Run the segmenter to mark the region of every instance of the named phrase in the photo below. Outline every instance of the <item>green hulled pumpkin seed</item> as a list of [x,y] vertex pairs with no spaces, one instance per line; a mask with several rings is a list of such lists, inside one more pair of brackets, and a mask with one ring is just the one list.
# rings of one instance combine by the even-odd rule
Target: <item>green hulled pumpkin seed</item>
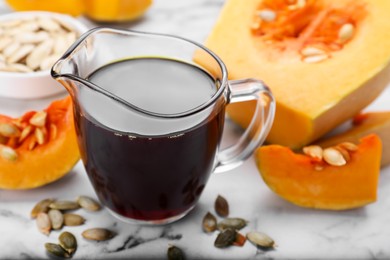
[[59,245],[58,244],[50,243],[45,243],[45,247],[47,251],[48,252],[53,255],[58,257],[69,258],[70,256],[70,254],[64,249]]
[[78,204],[83,208],[89,211],[97,211],[101,209],[100,204],[96,202],[96,201],[89,197],[85,196],[79,196],[77,199]]
[[247,221],[241,218],[226,218],[218,223],[217,227],[219,230],[223,230],[229,228],[237,230],[239,230],[246,226],[247,222]]
[[114,237],[115,235],[113,232],[107,229],[103,228],[91,228],[93,229],[84,230],[86,231],[82,232],[82,235],[85,239],[99,241],[103,241],[108,240]]
[[217,227],[217,221],[216,217],[209,212],[204,216],[202,224],[203,230],[207,233],[209,233],[215,231]]
[[70,213],[66,213],[62,216],[64,216],[64,225],[69,226],[78,226],[84,224],[85,220],[85,218],[77,214]]
[[236,239],[237,232],[236,231],[236,230],[230,228],[226,228],[228,229],[223,230],[217,237],[214,243],[214,246],[218,248],[224,248],[228,247],[233,244],[233,243]]
[[49,205],[54,202],[54,199],[46,199],[42,200],[35,205],[31,211],[30,216],[31,214],[31,218],[36,218],[38,214],[39,213],[43,212],[46,213],[50,210]]
[[170,245],[167,252],[168,260],[184,260],[185,258],[183,251],[179,248],[175,246],[171,245]]
[[229,207],[228,203],[226,199],[220,195],[219,194],[215,202],[215,210],[219,216],[223,217],[227,217],[229,214]]
[[261,232],[259,232],[253,231],[255,232],[250,232],[246,235],[248,240],[255,245],[264,248],[273,248],[275,247],[275,243],[273,239],[267,235]]
[[77,241],[75,237],[72,233],[68,232],[63,232],[59,237],[59,243],[62,248],[66,250],[69,254],[73,254],[76,251],[77,247]]
[[73,201],[54,201],[54,202],[49,205],[49,206],[51,209],[64,210],[71,210],[78,209],[80,207],[78,203]]

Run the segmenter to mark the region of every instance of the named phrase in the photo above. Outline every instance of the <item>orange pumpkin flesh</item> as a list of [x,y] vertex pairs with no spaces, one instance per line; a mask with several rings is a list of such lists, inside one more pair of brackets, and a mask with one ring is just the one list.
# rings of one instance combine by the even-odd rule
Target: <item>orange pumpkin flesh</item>
[[[360,0],[356,1],[312,0],[301,1],[295,0],[227,0],[219,18],[206,42],[206,46],[216,53],[227,66],[230,79],[255,78],[263,80],[271,89],[276,99],[276,111],[274,123],[266,141],[272,143],[297,148],[310,144],[337,126],[355,115],[375,99],[388,84],[390,77],[390,25],[388,19],[390,8],[390,0]],[[244,127],[248,126],[255,108],[255,101],[235,103],[228,106],[227,111],[232,120]],[[315,62],[306,62],[304,52],[309,46],[324,52],[328,58]],[[342,26],[353,25],[352,36],[346,40],[338,39]],[[198,54],[194,57],[198,63],[207,68],[207,64],[211,64],[208,58]],[[273,11],[275,17],[261,18],[261,11]],[[295,8],[294,4],[304,6]]]
[[306,155],[294,153],[291,149],[278,145],[269,145],[258,148],[255,154],[257,165],[262,177],[269,188],[281,197],[299,206],[311,208],[335,210],[349,209],[359,207],[376,201],[377,195],[377,188],[380,169],[381,147],[381,142],[378,136],[374,135],[369,135],[362,138],[357,151],[351,153],[351,159],[343,166],[332,166],[324,163],[321,170],[316,169],[315,165],[319,162]]
[[[6,145],[13,147],[17,154],[17,159],[13,161],[8,160],[0,156],[0,188],[7,189],[25,189],[38,187],[54,181],[62,177],[69,172],[80,158],[73,121],[72,102],[70,96],[65,99],[53,102],[45,111],[47,112],[45,127],[44,131],[46,132],[44,143],[40,145],[36,144],[32,147],[31,143],[35,141],[35,135],[31,134],[20,143],[11,138]],[[9,117],[0,115],[0,123],[8,123],[18,121],[28,122],[36,112],[28,112],[19,119],[13,119]]]

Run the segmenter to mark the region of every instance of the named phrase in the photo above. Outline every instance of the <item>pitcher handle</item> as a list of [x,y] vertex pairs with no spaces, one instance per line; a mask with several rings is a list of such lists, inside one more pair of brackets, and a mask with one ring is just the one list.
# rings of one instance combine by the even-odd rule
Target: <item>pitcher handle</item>
[[275,100],[269,88],[260,81],[255,79],[245,79],[239,80],[229,81],[230,98],[229,98],[228,103],[244,102],[244,101],[255,100],[257,101],[254,115],[249,125],[237,143],[234,145],[219,151],[217,158],[217,163],[214,172],[224,172],[237,167],[243,163],[253,152],[257,147],[263,143],[271,128],[273,122],[275,111]]

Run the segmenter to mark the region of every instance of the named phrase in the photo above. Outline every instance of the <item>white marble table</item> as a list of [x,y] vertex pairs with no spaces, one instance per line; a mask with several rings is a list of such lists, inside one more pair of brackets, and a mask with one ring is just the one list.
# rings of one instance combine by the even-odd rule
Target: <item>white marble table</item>
[[[188,259],[390,259],[390,167],[383,169],[381,173],[377,202],[360,209],[337,212],[304,209],[295,206],[279,198],[267,188],[257,171],[253,159],[249,159],[245,164],[230,172],[212,176],[197,206],[188,216],[176,223],[164,226],[152,227],[129,225],[116,220],[105,209],[97,213],[75,212],[82,214],[87,220],[86,225],[79,227],[68,227],[64,229],[74,233],[78,239],[79,247],[73,259],[111,259],[115,258],[138,259],[164,259],[169,244],[173,244],[183,249]],[[63,179],[41,188],[25,191],[14,191],[0,190],[0,259],[38,259],[47,258],[44,247],[44,242],[56,242],[60,231],[52,232],[48,237],[38,232],[34,221],[29,218],[30,210],[36,202],[44,198],[72,199],[81,194],[96,197],[81,163],[78,163],[74,169]],[[131,29],[168,33],[183,36],[199,42],[203,42],[211,28],[223,3],[223,0],[155,0],[154,4],[143,20],[133,24],[121,25]],[[227,249],[217,249],[213,245],[217,233],[209,235],[203,233],[201,226],[202,217],[211,209],[218,193],[224,195],[230,203],[231,215],[241,217],[251,221],[243,231],[257,230],[265,232],[274,238],[278,245],[277,250],[265,251],[257,249],[249,243],[242,247],[231,247]],[[0,113],[18,115],[28,109],[40,109],[46,106],[50,100],[58,97],[33,101],[23,101],[0,99]],[[94,226],[106,227],[116,231],[118,235],[108,242],[92,243],[81,238],[82,230]],[[367,109],[372,110],[390,109],[390,87]],[[239,135],[237,127],[228,122],[225,132],[225,145],[234,142]],[[4,4],[0,2],[0,13],[10,12]],[[87,20],[81,19],[91,25]]]

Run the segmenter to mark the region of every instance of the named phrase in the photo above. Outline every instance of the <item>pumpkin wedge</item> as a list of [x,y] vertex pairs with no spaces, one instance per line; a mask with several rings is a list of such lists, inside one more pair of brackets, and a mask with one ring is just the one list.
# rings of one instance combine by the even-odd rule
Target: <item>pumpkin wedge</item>
[[[390,0],[342,0],[338,1],[326,0],[287,1],[283,0],[228,0],[225,5],[215,26],[208,38],[205,45],[221,57],[227,66],[230,79],[238,79],[251,77],[261,79],[269,86],[275,95],[277,104],[275,121],[267,140],[271,143],[279,144],[293,148],[299,148],[314,141],[341,123],[355,115],[376,98],[390,81],[390,24],[388,20],[390,9]],[[229,105],[227,109],[229,116],[243,127],[248,125],[255,107],[254,101]],[[197,54],[194,59],[206,68],[209,61],[204,56]]]
[[336,145],[342,142],[352,142],[356,143],[361,138],[369,134],[376,134],[381,139],[382,143],[382,150],[381,167],[387,166],[390,162],[390,111],[378,111],[376,112],[368,112],[362,113],[354,117],[352,121],[352,126],[345,131],[331,137],[316,142],[316,144],[325,147]]
[[54,181],[60,178],[70,171],[80,158],[74,126],[73,119],[73,110],[71,98],[68,97],[62,100],[55,101],[46,109],[42,111],[31,111],[18,118],[12,118],[2,115],[0,117],[0,188],[7,189],[26,189],[38,187]]
[[338,166],[329,164],[317,158],[304,154],[296,154],[290,148],[278,145],[270,145],[261,147],[256,150],[255,156],[260,173],[268,187],[281,197],[294,204],[304,207],[320,209],[339,210],[357,208],[376,201],[378,181],[380,170],[381,146],[381,141],[377,135],[369,135],[361,139],[360,144],[354,150],[349,152],[349,157],[344,165]]

